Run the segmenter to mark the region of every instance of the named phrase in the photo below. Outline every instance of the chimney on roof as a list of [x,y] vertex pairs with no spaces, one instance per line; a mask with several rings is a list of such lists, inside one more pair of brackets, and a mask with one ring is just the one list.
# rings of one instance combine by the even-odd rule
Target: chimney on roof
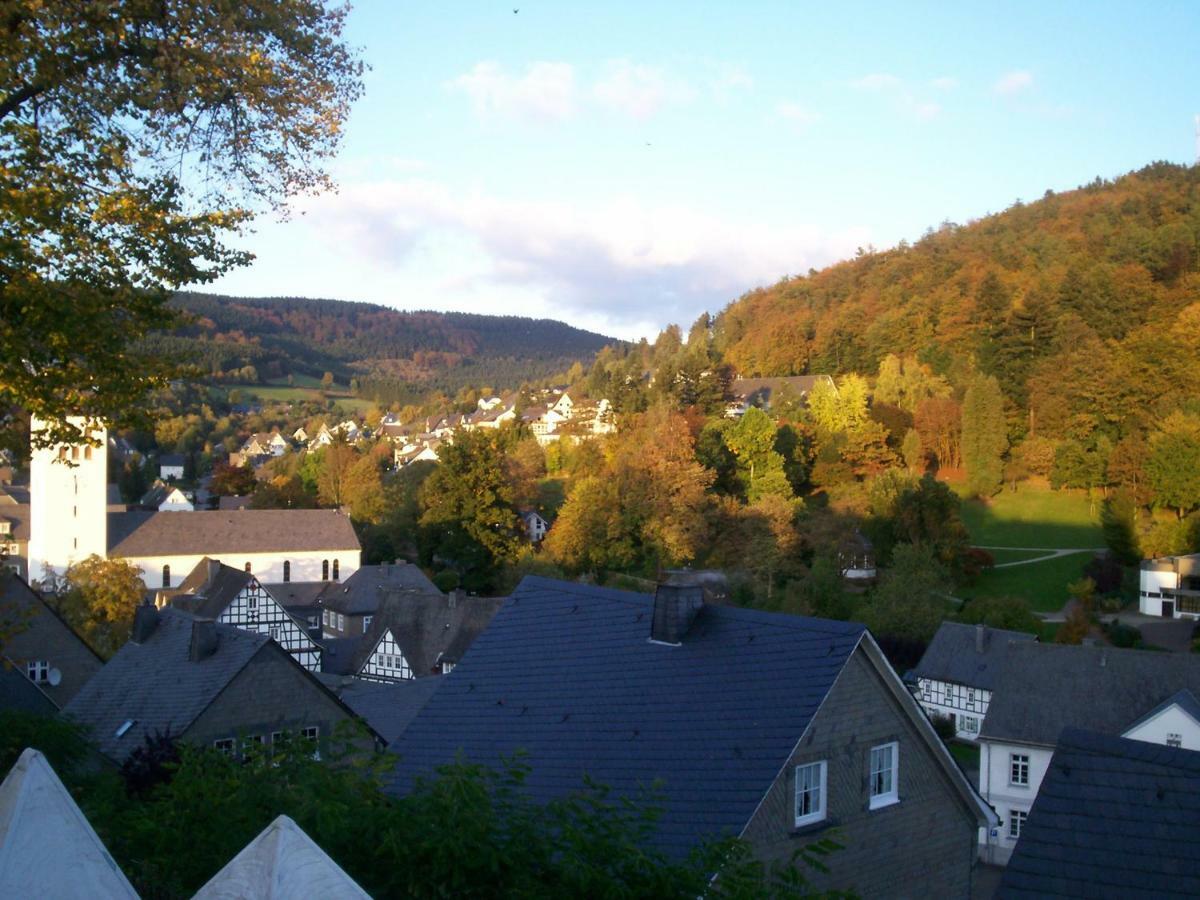
[[980,623],[975,626],[975,646],[976,652],[981,654],[984,652],[986,632],[985,625]]
[[158,625],[159,615],[158,609],[153,605],[146,602],[136,608],[130,639],[133,642],[140,645],[145,643],[153,633]]
[[447,594],[448,605],[450,609],[454,609],[460,601],[464,601],[466,597],[466,593],[464,589],[460,588],[455,588]]
[[189,661],[198,662],[211,656],[216,652],[219,642],[215,619],[197,618],[192,621],[191,638],[189,648]]
[[691,583],[691,579],[673,577],[658,585],[655,594],[650,636],[652,641],[679,645],[704,603],[704,587],[698,583]]
[[215,580],[220,569],[221,564],[218,560],[210,558],[205,559],[206,564],[205,587],[211,586]]
[[386,577],[390,575],[390,563],[384,562],[381,566],[382,570],[382,574]]

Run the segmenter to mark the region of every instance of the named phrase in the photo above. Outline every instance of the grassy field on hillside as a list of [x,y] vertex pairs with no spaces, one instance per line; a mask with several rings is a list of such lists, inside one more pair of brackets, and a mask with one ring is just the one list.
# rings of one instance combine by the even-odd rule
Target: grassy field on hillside
[[[1098,548],[1104,546],[1099,521],[1099,506],[1094,512],[1085,491],[1054,491],[1046,487],[1023,483],[1016,492],[1006,489],[985,501],[975,499],[962,501],[962,515],[975,545],[986,546],[1045,548]],[[961,484],[950,483],[952,488],[960,490]]]
[[[244,399],[266,402],[309,402],[322,403],[327,399],[319,388],[319,380],[298,378],[297,381],[307,380],[315,383],[318,387],[299,386],[290,386],[283,384],[260,385],[256,384],[240,384],[230,385],[228,390],[238,390]],[[334,400],[336,408],[344,415],[360,414],[375,405],[369,400],[333,393],[327,398]]]
[[1092,556],[1091,552],[1083,552],[1018,566],[984,571],[975,584],[960,589],[957,594],[965,598],[1012,596],[1026,599],[1034,611],[1042,612],[1057,612],[1067,601],[1066,585],[1081,578],[1084,565],[1088,563]]
[[1020,562],[1042,558],[1048,558],[1051,554],[1046,551],[1030,550],[995,549],[987,551],[998,565]]

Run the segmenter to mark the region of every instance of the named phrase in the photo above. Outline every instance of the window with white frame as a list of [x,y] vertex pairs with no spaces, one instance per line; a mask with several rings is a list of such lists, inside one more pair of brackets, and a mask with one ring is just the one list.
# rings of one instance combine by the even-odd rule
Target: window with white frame
[[220,752],[227,754],[232,754],[234,747],[234,741],[231,737],[224,739],[218,739],[213,742],[213,747]]
[[26,674],[31,681],[41,684],[49,682],[49,674],[50,666],[47,660],[32,660],[26,663]]
[[825,760],[795,767],[795,789],[794,822],[797,827],[814,823],[824,820],[826,816],[826,781],[827,769]]
[[312,757],[315,761],[320,759],[319,739],[320,734],[319,730],[319,726],[308,726],[301,729],[301,735],[305,740],[313,742],[315,746],[313,750]]
[[1026,754],[1020,754],[1014,753],[1010,755],[1010,785],[1028,786],[1029,782],[1029,756]]
[[875,809],[898,802],[898,742],[890,743],[874,747],[870,751],[869,786],[869,809]]
[[363,616],[363,633],[365,634],[369,628],[372,622],[373,617],[369,615]]
[[1166,746],[1178,748],[1181,747],[1182,741],[1182,736],[1178,733],[1168,733],[1166,736]]
[[1028,812],[1014,809],[1010,811],[1008,836],[1013,839],[1019,839],[1022,829],[1028,817]]
[[980,726],[980,721],[978,717],[964,715],[960,717],[960,722],[962,730],[968,734],[978,734]]

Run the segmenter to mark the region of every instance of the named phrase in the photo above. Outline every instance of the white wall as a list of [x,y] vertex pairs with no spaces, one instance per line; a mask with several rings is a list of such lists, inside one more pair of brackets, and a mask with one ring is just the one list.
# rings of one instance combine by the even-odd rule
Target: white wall
[[[359,567],[361,553],[357,549],[278,553],[252,553],[233,555],[208,554],[209,558],[214,558],[235,569],[242,569],[248,561],[251,565],[251,571],[261,583],[283,582],[283,562],[290,561],[290,582],[314,582],[322,580],[323,560],[329,560],[329,580],[333,581],[333,560],[338,559],[338,581],[345,581]],[[204,557],[199,554],[127,558],[127,561],[142,569],[144,583],[151,590],[162,587],[162,566],[170,565],[170,587],[177,587]]]
[[[62,447],[34,450],[31,456],[31,530],[29,552],[29,575],[31,581],[40,581],[51,567],[59,576],[72,564],[94,554],[103,557],[107,554],[107,434],[104,428],[91,432],[99,441],[99,446],[66,448],[66,461],[60,461]],[[34,417],[30,430],[37,431],[44,427],[44,423]],[[85,421],[79,417],[70,417],[71,424],[82,426]]]
[[[953,692],[953,702],[945,702],[947,683],[930,679],[920,678],[917,683],[921,691],[919,701],[932,718],[934,714],[945,716],[954,715],[957,737],[976,741],[990,702],[991,692],[975,688],[969,689],[963,685],[951,685]],[[975,727],[971,730],[964,726],[963,717],[968,717],[974,720]]]
[[[1173,590],[1178,588],[1178,574],[1174,571],[1158,571],[1142,569],[1140,573],[1139,583],[1139,611],[1143,614],[1153,616],[1162,616],[1162,598],[1161,593],[1163,589]],[[1149,594],[1158,596],[1147,596]]]
[[[1027,813],[1032,806],[1053,755],[1053,748],[981,740],[980,779],[980,793],[1002,819],[996,835],[990,838],[981,850],[985,862],[1000,865],[1006,864],[1016,844],[1008,835],[1010,811],[1016,809]],[[1029,782],[1027,786],[1010,784],[1011,757],[1014,753],[1027,755],[1029,759]]]
[[1180,747],[1189,750],[1200,750],[1200,723],[1176,705],[1172,705],[1145,722],[1125,732],[1122,736],[1130,739],[1165,745],[1169,734],[1179,735],[1181,739]]

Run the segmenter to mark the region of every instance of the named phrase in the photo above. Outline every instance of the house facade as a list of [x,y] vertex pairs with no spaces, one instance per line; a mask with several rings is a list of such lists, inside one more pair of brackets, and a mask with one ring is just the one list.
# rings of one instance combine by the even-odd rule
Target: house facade
[[931,717],[942,716],[953,721],[956,737],[974,741],[978,736],[1012,641],[1036,641],[1036,636],[1027,633],[990,628],[986,626],[943,622],[913,672],[919,691],[918,700]]
[[400,756],[388,790],[404,795],[421,775],[458,756],[490,766],[520,747],[531,766],[525,789],[542,802],[581,789],[585,775],[610,788],[613,797],[638,797],[640,788],[654,781],[659,815],[648,842],[671,858],[681,858],[707,839],[741,835],[763,862],[788,861],[797,848],[836,827],[841,850],[827,858],[828,872],[805,871],[815,890],[842,889],[868,896],[891,895],[969,897],[978,830],[997,821],[977,795],[866,630],[860,625],[769,613],[707,603],[703,586],[682,578],[660,586],[655,597],[542,578],[527,577],[390,748]]
[[1139,611],[1144,615],[1196,619],[1200,618],[1200,553],[1144,560],[1140,565],[1139,578]]
[[1182,716],[1200,716],[1200,705],[1192,706],[1185,693],[1200,697],[1200,659],[1192,656],[1100,647],[1016,642],[1012,644],[980,733],[980,792],[1001,817],[1001,825],[988,835],[980,851],[985,861],[1003,866],[1017,845],[1063,729],[1073,727],[1113,736],[1129,736],[1180,747],[1186,734],[1188,742],[1200,741],[1200,726],[1184,727]]
[[169,603],[194,615],[214,619],[218,622],[268,636],[287,652],[306,670],[318,673],[321,669],[321,649],[309,636],[306,625],[293,617],[251,573],[233,568],[211,559],[203,559],[185,579],[175,595],[161,597],[162,605]]

